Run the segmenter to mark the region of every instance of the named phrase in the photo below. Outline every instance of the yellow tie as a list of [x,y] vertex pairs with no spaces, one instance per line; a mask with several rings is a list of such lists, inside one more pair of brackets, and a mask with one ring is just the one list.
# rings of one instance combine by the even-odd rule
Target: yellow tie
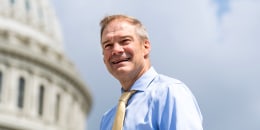
[[113,126],[113,130],[122,130],[123,128],[124,119],[126,107],[126,105],[128,101],[128,100],[131,96],[133,94],[137,91],[134,90],[132,90],[128,92],[124,92],[121,96],[119,100],[119,101],[116,114]]

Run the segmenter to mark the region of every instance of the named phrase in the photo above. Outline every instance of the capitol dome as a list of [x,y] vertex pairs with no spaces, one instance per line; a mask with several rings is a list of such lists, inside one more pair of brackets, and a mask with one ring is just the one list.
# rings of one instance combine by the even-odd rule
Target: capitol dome
[[60,27],[57,18],[49,0],[1,0],[0,3],[0,130],[84,130],[86,126],[86,118],[91,110],[92,101],[90,93],[87,87],[81,78],[75,67],[65,54]]

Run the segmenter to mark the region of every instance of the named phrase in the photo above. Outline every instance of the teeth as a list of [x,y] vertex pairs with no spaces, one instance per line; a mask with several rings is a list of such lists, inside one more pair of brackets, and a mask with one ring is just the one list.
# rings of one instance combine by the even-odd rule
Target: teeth
[[130,59],[126,58],[128,59],[118,60],[120,61],[114,61],[111,63],[116,64],[117,64],[121,62],[128,61]]

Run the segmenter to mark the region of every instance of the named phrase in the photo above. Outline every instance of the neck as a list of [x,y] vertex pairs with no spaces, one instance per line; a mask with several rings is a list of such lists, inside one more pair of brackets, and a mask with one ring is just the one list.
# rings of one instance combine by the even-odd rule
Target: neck
[[136,73],[136,75],[135,75],[131,77],[132,76],[127,76],[127,78],[119,80],[123,90],[125,91],[129,91],[130,90],[132,86],[136,81],[137,80],[146,72],[148,71],[151,66],[149,64],[148,67],[144,67],[143,69]]

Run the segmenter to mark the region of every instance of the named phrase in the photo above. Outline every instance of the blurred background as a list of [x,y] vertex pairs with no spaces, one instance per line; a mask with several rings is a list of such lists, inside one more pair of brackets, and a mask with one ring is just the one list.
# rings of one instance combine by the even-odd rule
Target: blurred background
[[93,100],[89,90],[74,64],[67,55],[64,50],[63,37],[60,27],[59,21],[56,16],[52,3],[48,0],[0,0],[0,130],[56,130],[85,130],[86,117],[90,112]]
[[260,19],[260,0],[172,0],[150,1],[130,0],[132,1],[102,0],[79,0],[75,1],[67,0],[54,0],[52,1],[62,28],[66,52],[76,65],[88,86],[92,94],[93,100],[93,104],[91,112],[87,120],[87,128],[90,130],[97,130],[103,113],[116,104],[120,94],[120,85],[107,71],[102,60],[102,54],[100,46],[99,25],[99,21],[105,16],[111,14],[120,13],[134,16],[141,20],[146,27],[149,33],[152,46],[152,50],[151,57],[153,65],[158,72],[182,80],[191,89],[198,101],[204,118],[204,130],[260,130],[260,93]]

